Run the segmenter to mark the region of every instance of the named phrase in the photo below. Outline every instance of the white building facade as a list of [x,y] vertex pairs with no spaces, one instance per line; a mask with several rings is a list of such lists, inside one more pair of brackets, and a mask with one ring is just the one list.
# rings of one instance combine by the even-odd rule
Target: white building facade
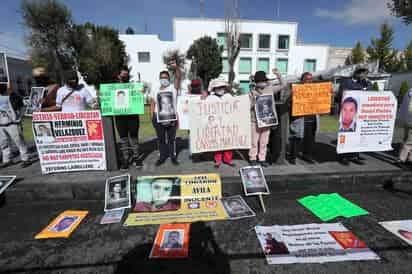
[[[254,20],[242,20],[240,24],[241,40],[241,49],[234,68],[236,80],[240,85],[241,90],[246,92],[249,88],[249,76],[260,70],[266,71],[269,79],[274,77],[271,72],[272,68],[277,68],[284,76],[299,76],[306,71],[313,72],[325,70],[328,65],[329,46],[325,45],[305,44],[298,43],[298,24],[294,22],[281,22]],[[130,61],[132,79],[138,79],[139,73],[142,80],[152,84],[158,81],[159,72],[166,68],[161,57],[169,50],[179,49],[184,54],[196,39],[207,36],[217,39],[218,43],[225,45],[225,24],[224,19],[186,18],[173,18],[173,41],[160,41],[157,35],[146,35],[142,34],[130,35],[120,35],[120,40],[124,41]],[[228,77],[228,64],[225,50],[222,55],[223,67],[222,77]]]

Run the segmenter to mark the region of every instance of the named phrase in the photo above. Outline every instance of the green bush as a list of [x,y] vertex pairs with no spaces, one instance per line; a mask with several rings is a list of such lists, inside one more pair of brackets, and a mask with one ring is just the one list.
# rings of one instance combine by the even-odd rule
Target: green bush
[[379,86],[377,82],[374,82],[373,86],[373,90],[375,91],[379,91]]
[[406,80],[402,82],[398,97],[398,103],[401,104],[404,97],[406,95],[410,88],[408,81],[407,82]]

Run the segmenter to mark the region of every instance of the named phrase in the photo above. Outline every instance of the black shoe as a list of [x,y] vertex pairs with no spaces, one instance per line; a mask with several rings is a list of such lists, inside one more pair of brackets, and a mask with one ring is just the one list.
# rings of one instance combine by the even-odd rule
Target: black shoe
[[265,161],[260,161],[259,164],[263,167],[265,168],[269,166],[269,165],[270,164]]
[[222,163],[214,163],[214,168],[218,169],[219,167],[220,169],[221,164]]
[[25,161],[22,161],[22,163],[20,165],[21,168],[25,168],[31,165],[33,163],[29,160]]
[[339,160],[338,160],[340,164],[347,166],[349,165],[349,162],[347,158],[339,158]]
[[1,163],[0,166],[0,168],[5,168],[10,166],[14,164],[10,161],[6,163]]
[[139,168],[143,167],[143,162],[140,160],[134,160],[132,163],[133,166],[137,168]]
[[296,158],[289,158],[288,160],[290,164],[295,165],[296,165]]
[[165,159],[158,159],[155,164],[155,166],[159,166],[163,164],[165,161]]
[[357,157],[358,159],[363,161],[366,160],[365,158],[359,155]]
[[129,167],[127,163],[123,162],[121,163],[120,164],[120,168],[119,166],[120,170],[124,171],[127,170],[128,170]]
[[309,163],[313,163],[311,164],[315,163],[315,162],[312,156],[308,155],[304,155],[306,154],[302,155],[302,159],[307,162]]
[[249,160],[249,164],[252,166],[257,166],[258,164],[259,163],[255,160],[251,160],[250,162]]
[[171,158],[171,160],[172,164],[176,166],[180,165],[180,164],[176,158]]
[[359,157],[355,157],[355,158],[350,159],[350,161],[358,165],[365,165],[365,163],[361,161]]

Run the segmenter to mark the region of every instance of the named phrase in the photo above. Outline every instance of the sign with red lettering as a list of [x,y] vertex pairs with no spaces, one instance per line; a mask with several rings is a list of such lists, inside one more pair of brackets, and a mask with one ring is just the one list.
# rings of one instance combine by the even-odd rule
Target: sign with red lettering
[[103,130],[100,111],[84,111],[82,112],[37,112],[33,113],[33,131],[41,165],[41,169],[43,174],[62,172],[93,170],[106,170],[106,165],[105,148]]
[[337,153],[366,152],[387,151],[392,149],[392,140],[395,124],[397,109],[397,100],[391,91],[384,92],[368,91],[346,91],[343,96],[341,104],[341,109],[339,123],[338,141],[337,148]]
[[236,96],[227,95],[220,97],[214,96],[210,96],[203,100],[199,98],[191,98],[189,103],[190,123],[190,138],[192,153],[200,153],[210,151],[219,151],[237,149],[250,149],[251,145],[251,131],[250,100],[248,95]]

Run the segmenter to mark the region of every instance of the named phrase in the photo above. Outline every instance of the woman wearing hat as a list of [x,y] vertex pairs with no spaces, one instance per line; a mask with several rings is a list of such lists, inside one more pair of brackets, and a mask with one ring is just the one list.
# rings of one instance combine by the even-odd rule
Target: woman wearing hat
[[257,158],[259,159],[259,164],[266,168],[269,164],[266,162],[267,146],[269,141],[270,131],[270,127],[258,128],[257,124],[255,108],[256,98],[261,95],[265,95],[276,94],[286,87],[287,83],[283,81],[281,76],[277,69],[273,69],[272,72],[278,79],[281,85],[274,86],[269,84],[265,71],[257,71],[254,77],[255,85],[249,94],[251,102],[251,107],[250,111],[251,115],[251,125],[252,145],[249,151],[249,160],[251,165],[258,165]]

